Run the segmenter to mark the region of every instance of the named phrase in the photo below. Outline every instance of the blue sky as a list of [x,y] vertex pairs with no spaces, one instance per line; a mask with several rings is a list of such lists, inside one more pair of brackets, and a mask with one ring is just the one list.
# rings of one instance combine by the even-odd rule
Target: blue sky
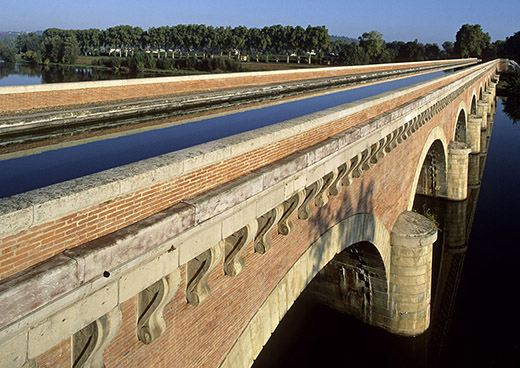
[[356,37],[367,31],[376,30],[382,33],[385,40],[390,41],[396,40],[407,41],[417,39],[422,43],[433,42],[440,44],[447,40],[454,41],[456,33],[462,24],[480,24],[485,32],[489,33],[493,41],[505,38],[520,30],[520,0],[502,0],[498,2],[487,0],[442,0],[432,1],[410,0],[342,0],[258,0],[254,2],[243,0],[94,0],[1,0],[0,15],[0,31],[28,31],[41,30],[52,27],[77,29],[92,28],[104,29],[115,25],[126,24],[147,28],[153,26],[184,24],[196,24],[259,27],[276,24],[289,25],[325,25],[329,30],[329,34]]

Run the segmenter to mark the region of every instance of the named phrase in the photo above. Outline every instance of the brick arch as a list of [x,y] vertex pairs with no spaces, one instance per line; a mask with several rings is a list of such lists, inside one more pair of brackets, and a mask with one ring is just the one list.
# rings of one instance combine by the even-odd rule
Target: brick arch
[[456,119],[453,128],[452,140],[467,143],[467,137],[468,135],[467,130],[468,110],[465,102],[461,101],[457,109]]
[[472,95],[471,96],[470,108],[469,111],[471,115],[477,115],[477,96],[476,91],[473,91]]
[[[432,156],[432,148],[435,143],[435,150],[442,150],[443,161],[438,163],[441,165],[434,169],[438,171],[438,174],[442,175],[440,179],[440,184],[444,183],[444,187],[446,186],[447,178],[447,164],[448,150],[447,152],[448,142],[444,130],[438,126],[432,129],[427,137],[416,165],[412,187],[409,195],[409,199],[407,209],[412,211],[415,195],[416,195],[420,177],[425,163],[429,155]],[[436,154],[438,155],[442,152],[438,152]],[[441,190],[445,190],[445,188],[441,188]]]
[[370,243],[379,255],[384,265],[388,290],[390,277],[390,234],[381,220],[370,214],[357,214],[343,220],[331,228],[315,241],[297,261],[272,291],[263,304],[244,329],[222,363],[220,367],[236,367],[238,362],[242,366],[251,366],[257,356],[286,312],[318,272],[322,269],[333,259],[335,255],[352,246],[361,243]]

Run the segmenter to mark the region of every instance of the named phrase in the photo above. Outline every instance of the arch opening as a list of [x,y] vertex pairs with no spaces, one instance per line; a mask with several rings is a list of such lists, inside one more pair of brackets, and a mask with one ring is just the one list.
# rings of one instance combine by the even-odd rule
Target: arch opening
[[483,91],[482,87],[480,87],[479,92],[479,100],[482,100],[483,96]]
[[477,104],[476,97],[475,94],[472,98],[471,106],[470,110],[470,114],[475,115],[477,115]]
[[447,160],[442,142],[439,140],[435,140],[430,147],[423,161],[416,189],[416,193],[433,197],[441,197],[446,195],[447,191],[446,173],[447,171],[446,164]]
[[466,119],[466,115],[464,110],[461,110],[458,116],[455,131],[455,141],[467,143],[467,134]]
[[371,242],[363,241],[352,245],[337,254],[314,278],[305,290],[304,295],[320,303],[336,310],[367,322],[374,320],[375,306],[387,306],[388,298],[388,286],[384,262],[377,248]]

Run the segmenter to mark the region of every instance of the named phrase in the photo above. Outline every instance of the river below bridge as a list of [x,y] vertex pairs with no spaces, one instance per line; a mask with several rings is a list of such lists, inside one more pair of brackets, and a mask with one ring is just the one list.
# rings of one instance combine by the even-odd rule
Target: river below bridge
[[[520,288],[520,250],[518,232],[518,210],[520,206],[520,129],[502,110],[502,102],[498,101],[492,137],[487,156],[481,156],[481,163],[485,162],[481,186],[472,189],[467,203],[460,203],[468,214],[467,229],[472,229],[467,245],[442,254],[443,259],[439,260],[440,249],[445,249],[451,245],[435,243],[434,258],[450,266],[443,281],[433,281],[432,290],[438,290],[432,297],[432,323],[427,332],[415,338],[395,336],[323,306],[314,301],[304,292],[287,313],[255,362],[253,368],[274,367],[411,367],[415,368],[450,367],[520,367],[520,317],[518,299]],[[419,208],[424,204],[436,212],[442,229],[446,227],[444,211],[454,203],[417,197],[415,207]]]

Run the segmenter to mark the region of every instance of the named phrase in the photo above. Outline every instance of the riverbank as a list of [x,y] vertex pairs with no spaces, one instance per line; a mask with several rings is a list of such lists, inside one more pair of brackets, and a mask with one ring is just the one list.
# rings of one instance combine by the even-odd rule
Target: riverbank
[[[242,61],[224,56],[214,56],[202,58],[191,55],[186,55],[182,57],[166,57],[158,58],[150,55],[149,58],[156,67],[141,67],[138,72],[144,75],[150,74],[156,75],[173,76],[192,75],[223,72],[246,72],[284,70],[315,68],[325,67],[328,65],[323,65],[300,63],[288,63],[284,61],[274,62],[268,62],[264,60],[255,61],[253,58],[246,61]],[[53,63],[42,64],[41,67],[51,66],[63,68],[90,68],[96,70],[111,72],[128,73],[132,73],[132,69],[129,65],[132,57],[106,56],[79,56],[73,64]],[[35,65],[17,55],[17,63],[21,63],[27,65]],[[197,66],[207,69],[208,70],[200,70]],[[211,64],[217,65],[211,69]],[[179,68],[178,65],[185,66]]]

